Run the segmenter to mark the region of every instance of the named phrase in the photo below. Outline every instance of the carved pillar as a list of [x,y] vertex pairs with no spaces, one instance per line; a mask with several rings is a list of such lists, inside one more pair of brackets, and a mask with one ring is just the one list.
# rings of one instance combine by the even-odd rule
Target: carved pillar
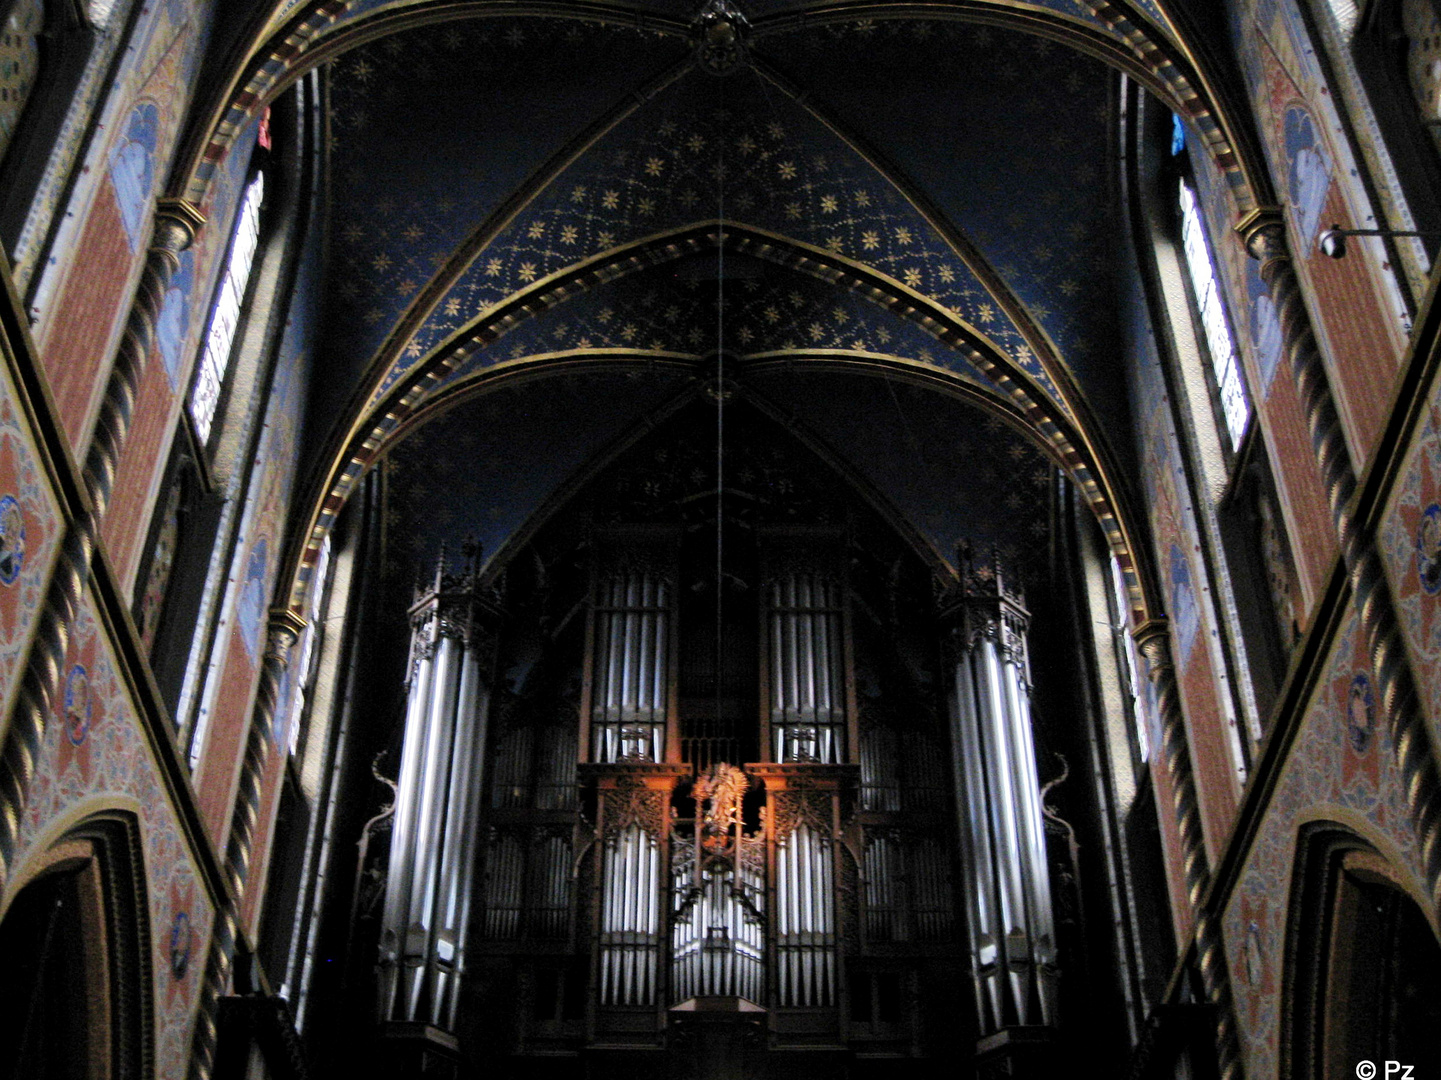
[[1058,975],[1054,921],[1029,704],[1030,684],[1026,639],[1029,617],[1019,590],[1006,578],[996,559],[978,566],[962,553],[962,590],[945,615],[952,621],[955,651],[955,683],[952,701],[952,748],[962,839],[966,849],[965,878],[972,968],[982,1035],[988,1039],[1015,1028],[1055,1027],[1058,1017]]
[[90,574],[95,539],[109,499],[120,454],[128,434],[138,385],[155,342],[155,324],[168,286],[179,265],[179,254],[189,247],[206,219],[185,200],[161,199],[158,203],[151,245],[108,383],[82,478],[89,502],[69,525],[46,596],[10,722],[0,746],[0,888],[9,877],[18,831],[46,720],[53,707],[73,621]]
[[191,1078],[198,1080],[209,1077],[214,1064],[217,1012],[220,999],[227,992],[240,933],[239,910],[245,892],[261,798],[261,783],[273,745],[271,738],[280,682],[289,664],[290,652],[305,627],[304,621],[285,609],[271,609],[266,647],[249,728],[223,865],[227,894],[216,914],[192,1040]]
[[412,639],[405,732],[387,877],[380,950],[379,1011],[382,1021],[452,1029],[463,967],[465,930],[470,906],[490,693],[488,683],[496,609],[479,595],[475,560],[464,574],[452,576],[439,567],[433,584],[411,608]]
[[1307,419],[1316,459],[1320,468],[1366,644],[1379,704],[1404,783],[1408,807],[1415,823],[1432,909],[1441,906],[1441,779],[1430,734],[1422,720],[1415,679],[1404,648],[1390,590],[1373,538],[1357,518],[1353,499],[1357,484],[1332,394],[1289,250],[1279,209],[1263,208],[1250,213],[1236,226],[1265,283],[1281,324],[1283,343]]
[[1243,1070],[1229,979],[1219,921],[1203,902],[1212,880],[1205,846],[1194,776],[1172,655],[1169,630],[1165,618],[1154,618],[1135,631],[1136,645],[1146,660],[1148,677],[1153,685],[1162,734],[1161,757],[1170,779],[1174,815],[1181,843],[1185,886],[1195,919],[1195,934],[1202,980],[1208,999],[1217,1007],[1216,1046],[1222,1080],[1241,1080]]

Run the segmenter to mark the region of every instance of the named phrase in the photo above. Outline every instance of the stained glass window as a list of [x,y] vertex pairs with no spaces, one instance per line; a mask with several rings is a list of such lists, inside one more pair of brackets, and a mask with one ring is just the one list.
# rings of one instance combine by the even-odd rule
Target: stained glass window
[[87,11],[90,23],[98,29],[105,29],[114,15],[118,0],[89,0]]
[[234,338],[241,314],[241,307],[258,243],[260,210],[264,195],[264,172],[257,172],[246,190],[237,219],[229,256],[217,296],[190,400],[190,410],[201,444],[208,441],[233,350]]
[[1355,0],[1327,0],[1327,4],[1343,37],[1349,39],[1353,34],[1358,24],[1360,15],[1359,6]]
[[1250,419],[1250,406],[1242,378],[1238,354],[1221,298],[1220,290],[1195,191],[1189,180],[1182,179],[1179,184],[1179,203],[1182,220],[1182,242],[1194,297],[1199,310],[1232,450],[1238,449]]

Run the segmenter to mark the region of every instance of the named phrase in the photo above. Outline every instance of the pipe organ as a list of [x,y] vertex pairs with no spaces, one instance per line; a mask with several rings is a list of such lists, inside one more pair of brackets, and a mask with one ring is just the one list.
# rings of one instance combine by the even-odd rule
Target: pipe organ
[[[1029,615],[998,566],[966,566],[960,594],[936,608],[933,575],[896,537],[842,509],[815,514],[823,524],[767,521],[762,500],[733,497],[735,518],[716,525],[714,496],[688,496],[626,523],[578,517],[533,541],[536,557],[510,561],[499,602],[481,601],[473,579],[439,578],[413,608],[409,703],[381,943],[381,1014],[388,1019],[485,1026],[489,1017],[456,1015],[466,955],[485,971],[464,984],[510,1020],[487,1037],[526,1054],[612,1056],[686,1045],[702,1021],[708,1047],[723,1029],[776,1050],[910,1057],[1016,1025],[1054,1025],[1057,995],[1056,948],[1032,736],[1025,638]],[[494,677],[476,626],[503,611]],[[961,1002],[953,974],[970,970],[976,1003]],[[665,459],[676,475],[703,475],[701,466]]]
[[737,767],[720,763],[695,781],[692,792],[695,810],[689,820],[676,820],[672,833],[673,910],[671,952],[675,986],[671,995],[678,1000],[712,997],[738,997],[757,1002],[764,999],[766,878],[764,837],[744,831],[740,808],[751,778]]
[[1030,676],[1026,640],[1029,618],[1022,595],[997,560],[975,564],[963,556],[961,595],[952,612],[956,650],[952,717],[954,759],[960,804],[972,969],[978,1009],[984,1031],[993,1032],[1015,1025],[1055,1026],[1057,1016],[1057,948],[1030,712]]
[[774,760],[835,764],[847,759],[845,688],[843,678],[841,585],[833,576],[813,570],[788,569],[772,574],[765,583],[768,625],[770,710]]
[[445,573],[443,554],[432,584],[417,599],[410,612],[411,640],[403,750],[392,831],[380,942],[380,1014],[387,1020],[452,1026],[464,966],[486,749],[492,629],[498,612],[478,588],[474,563],[460,576]]
[[666,563],[664,546],[635,535],[633,546],[622,546],[618,538],[606,553],[608,562],[597,570],[592,615],[594,642],[590,681],[591,761],[665,761],[671,690],[670,670],[673,572]]

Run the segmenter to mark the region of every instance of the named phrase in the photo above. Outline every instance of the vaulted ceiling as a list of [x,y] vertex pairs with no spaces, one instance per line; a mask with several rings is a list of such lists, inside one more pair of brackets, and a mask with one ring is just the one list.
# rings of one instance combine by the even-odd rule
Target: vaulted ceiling
[[[500,392],[516,379],[571,377],[587,390],[585,424],[553,407],[511,443],[533,486],[497,517],[515,523],[617,429],[649,407],[614,371],[645,365],[656,382],[712,379],[716,353],[788,415],[807,413],[941,551],[958,530],[916,487],[917,446],[926,439],[932,458],[957,448],[948,428],[965,428],[965,453],[985,453],[986,416],[997,455],[1020,433],[1071,476],[1098,515],[1144,609],[1128,503],[1134,479],[1119,320],[1118,68],[1183,112],[1243,207],[1265,199],[1250,181],[1247,147],[1226,124],[1224,104],[1209,97],[1204,42],[1187,39],[1157,0],[963,0],[922,4],[753,0],[710,5],[741,32],[738,62],[716,75],[698,51],[700,6],[660,0],[526,4],[289,0],[256,35],[178,184],[199,199],[229,139],[264,100],[304,68],[323,63],[328,96],[328,240],[308,460],[316,462],[312,526],[297,565],[297,590],[323,533],[359,475],[401,438],[440,415],[454,428],[463,397]],[[882,439],[898,384],[943,395],[953,405],[916,407],[928,422]]]

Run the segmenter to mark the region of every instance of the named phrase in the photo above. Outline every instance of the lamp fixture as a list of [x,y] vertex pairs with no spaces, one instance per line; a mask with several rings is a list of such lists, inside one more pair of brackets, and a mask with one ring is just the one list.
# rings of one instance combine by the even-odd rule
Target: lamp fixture
[[1441,237],[1441,233],[1417,231],[1373,229],[1344,229],[1337,225],[1333,225],[1318,237],[1318,246],[1322,253],[1333,259],[1343,258],[1348,252],[1347,236],[1377,236],[1400,237],[1433,238]]

